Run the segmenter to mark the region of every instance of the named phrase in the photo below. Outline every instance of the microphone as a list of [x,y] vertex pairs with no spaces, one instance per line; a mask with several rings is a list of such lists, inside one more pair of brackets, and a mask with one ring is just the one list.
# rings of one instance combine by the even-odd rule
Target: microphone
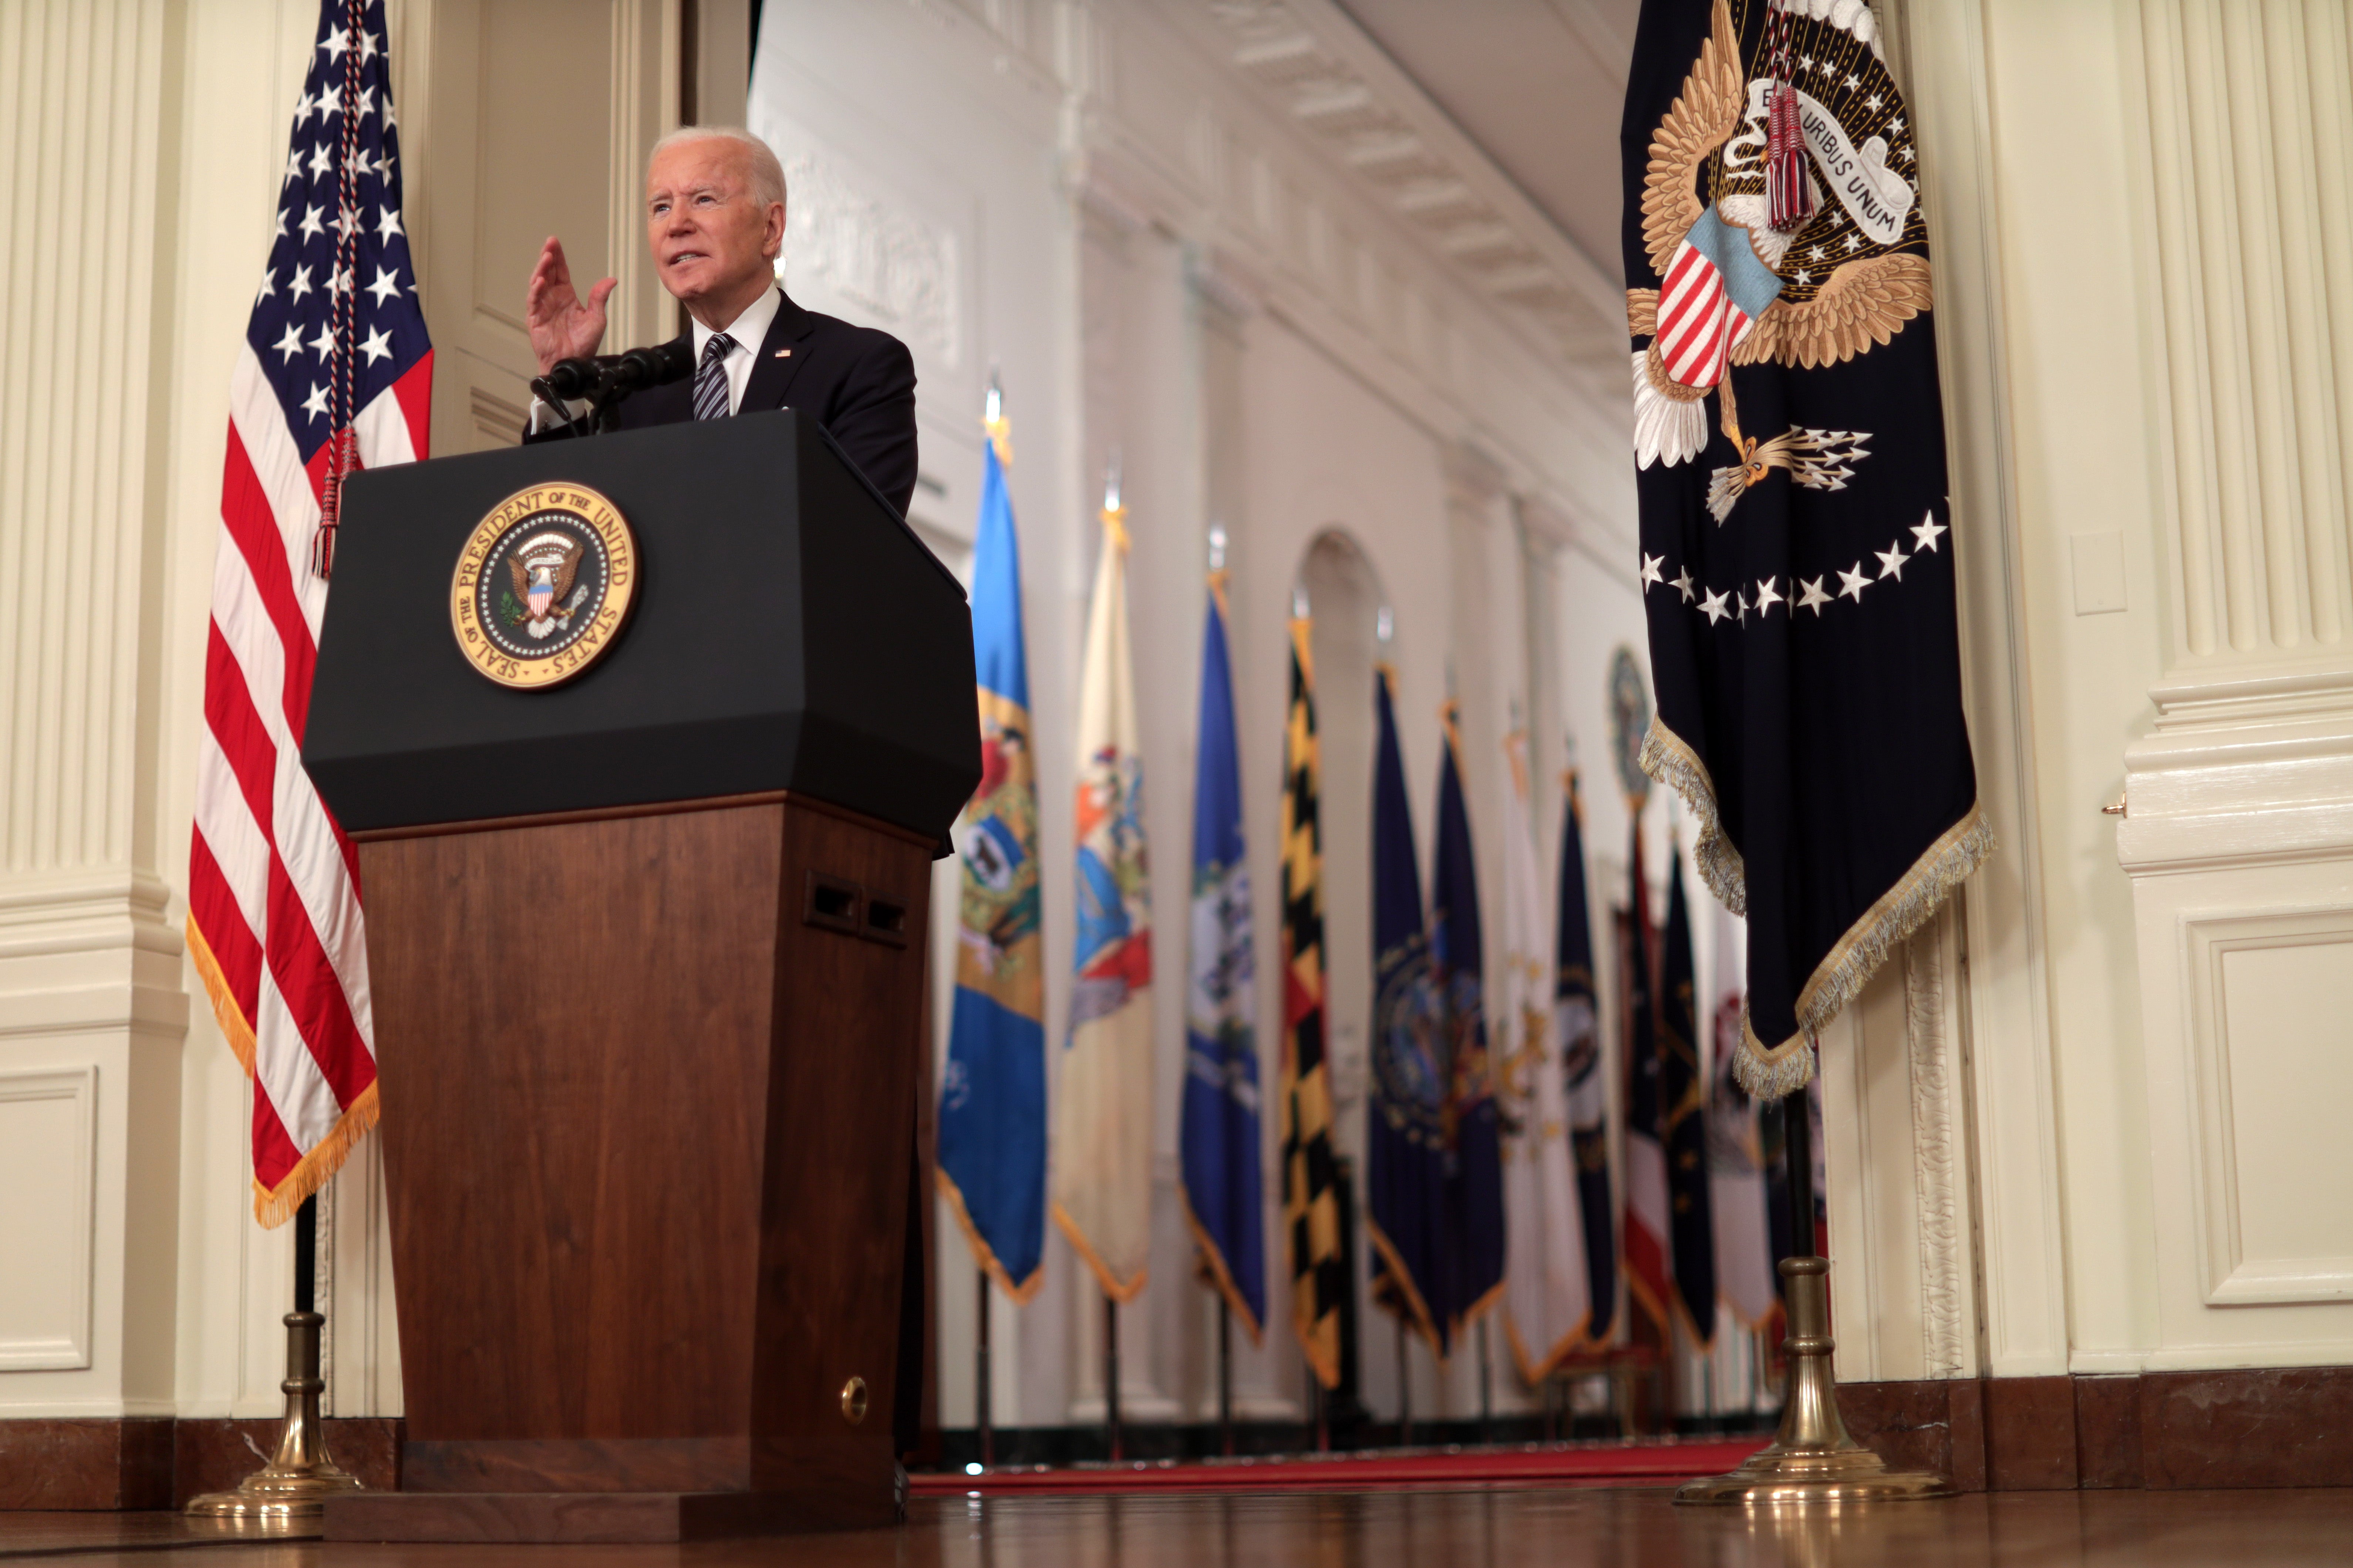
[[543,376],[534,381],[533,389],[544,398],[553,392],[555,400],[568,400],[591,396],[600,391],[606,375],[608,360],[603,357],[580,356],[559,361]]
[[687,340],[682,339],[651,346],[636,348],[602,363],[609,364],[613,388],[619,393],[646,389],[682,380],[694,371],[696,361]]

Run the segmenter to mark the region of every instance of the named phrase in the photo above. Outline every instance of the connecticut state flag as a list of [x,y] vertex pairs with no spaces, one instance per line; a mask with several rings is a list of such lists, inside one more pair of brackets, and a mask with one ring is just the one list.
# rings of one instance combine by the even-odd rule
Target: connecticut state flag
[[1225,627],[1226,574],[1213,572],[1203,639],[1194,812],[1186,1054],[1179,1140],[1186,1209],[1204,1269],[1256,1343],[1265,1317],[1265,1260],[1260,1075],[1254,1026],[1256,995],[1253,938],[1230,669]]
[[983,1268],[1016,1300],[1028,1300],[1042,1281],[1046,1187],[1046,1104],[1037,803],[1016,531],[1001,457],[1009,442],[1002,420],[992,420],[987,447],[971,595],[984,775],[955,833],[962,866],[958,949],[948,1059],[939,1096],[937,1178]]

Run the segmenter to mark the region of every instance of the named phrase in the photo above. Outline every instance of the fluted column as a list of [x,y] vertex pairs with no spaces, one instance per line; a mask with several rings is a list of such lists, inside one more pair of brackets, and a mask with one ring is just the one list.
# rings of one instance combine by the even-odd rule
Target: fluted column
[[0,260],[0,1138],[10,1189],[0,1192],[0,1256],[11,1279],[0,1297],[0,1415],[168,1414],[173,1381],[180,1043],[187,1017],[178,947],[156,858],[161,641],[168,274],[160,268],[175,217],[168,93],[180,34],[163,0],[0,1],[0,209],[12,215]]

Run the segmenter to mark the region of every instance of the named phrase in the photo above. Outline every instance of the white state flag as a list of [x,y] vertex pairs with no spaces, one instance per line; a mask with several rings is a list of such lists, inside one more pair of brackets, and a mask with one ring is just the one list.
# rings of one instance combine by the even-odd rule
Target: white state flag
[[1153,1071],[1150,913],[1134,679],[1130,654],[1124,567],[1127,546],[1124,510],[1113,501],[1103,513],[1105,534],[1082,655],[1077,734],[1076,957],[1069,1029],[1055,1091],[1052,1215],[1113,1300],[1131,1300],[1145,1286],[1150,1237]]
[[1531,1387],[1542,1382],[1579,1342],[1589,1315],[1581,1211],[1569,1134],[1561,1052],[1551,1037],[1553,963],[1538,860],[1531,829],[1524,732],[1506,739],[1510,782],[1504,804],[1503,967],[1501,992],[1488,1016],[1500,1034],[1498,1091],[1502,1110],[1506,1229],[1505,1327],[1521,1376]]
[[1707,1137],[1715,1272],[1719,1295],[1747,1327],[1756,1327],[1775,1304],[1767,1189],[1756,1105],[1730,1071],[1740,1038],[1745,996],[1745,922],[1717,903],[1715,909],[1715,980],[1709,1012],[1714,1048],[1707,1113]]

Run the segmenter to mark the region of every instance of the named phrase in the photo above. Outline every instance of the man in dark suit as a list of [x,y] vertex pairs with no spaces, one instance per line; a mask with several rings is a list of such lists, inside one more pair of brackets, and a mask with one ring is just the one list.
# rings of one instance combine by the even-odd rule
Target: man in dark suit
[[[638,393],[620,405],[617,425],[626,429],[791,405],[815,416],[892,505],[904,514],[916,482],[915,374],[907,347],[890,334],[802,309],[776,286],[774,268],[786,228],[784,171],[766,143],[741,130],[689,127],[661,140],[649,161],[647,232],[659,276],[693,320],[683,342],[698,366],[691,379]],[[561,241],[550,237],[529,282],[524,316],[542,374],[562,359],[596,353],[606,330],[606,303],[617,281],[605,278],[583,301],[574,287]],[[562,414],[535,402],[526,440],[554,438],[569,434]]]

